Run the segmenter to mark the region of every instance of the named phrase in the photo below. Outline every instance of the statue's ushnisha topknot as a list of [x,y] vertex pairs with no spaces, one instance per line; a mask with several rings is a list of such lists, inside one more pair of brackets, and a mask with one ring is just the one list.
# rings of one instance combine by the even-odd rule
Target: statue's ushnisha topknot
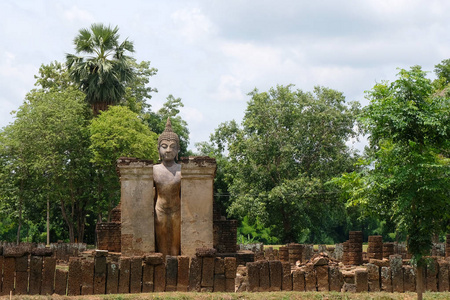
[[158,147],[159,147],[162,140],[172,140],[177,142],[178,149],[180,146],[180,144],[178,135],[173,131],[170,119],[168,116],[167,121],[165,126],[165,130],[162,132],[158,138]]

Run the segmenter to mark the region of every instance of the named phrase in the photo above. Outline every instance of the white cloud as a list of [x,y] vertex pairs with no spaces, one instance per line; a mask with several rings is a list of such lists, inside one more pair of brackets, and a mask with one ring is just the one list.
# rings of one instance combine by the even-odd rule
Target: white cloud
[[204,116],[202,112],[198,109],[193,107],[185,106],[180,113],[181,116],[186,122],[191,123],[202,123],[204,120]]
[[217,91],[213,95],[214,99],[220,101],[242,101],[245,97],[242,91],[242,87],[241,86],[242,80],[237,78],[232,75],[221,75],[219,85]]
[[206,15],[205,16],[199,8],[193,8],[189,9],[181,9],[176,11],[171,14],[171,18],[177,30],[188,42],[192,43],[200,40],[204,40],[210,37],[214,32],[215,34],[215,29],[213,24]]
[[63,15],[65,19],[71,22],[76,22],[91,23],[95,22],[95,18],[94,17],[91,13],[86,10],[81,9],[77,6],[73,6],[69,8],[64,10]]

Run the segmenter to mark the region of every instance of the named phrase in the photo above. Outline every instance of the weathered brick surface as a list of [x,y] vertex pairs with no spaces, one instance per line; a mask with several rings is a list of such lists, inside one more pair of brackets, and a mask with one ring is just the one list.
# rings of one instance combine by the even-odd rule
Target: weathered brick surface
[[106,290],[106,276],[107,272],[106,263],[106,257],[104,256],[96,256],[95,258],[94,275],[94,294],[105,294]]
[[282,286],[283,270],[281,261],[277,260],[272,260],[270,261],[269,261],[270,281],[270,291],[280,291]]
[[333,266],[329,266],[329,277],[330,291],[341,291],[344,281],[342,273],[339,268],[340,267],[336,266],[332,265]]
[[106,294],[114,294],[118,293],[119,277],[119,263],[116,261],[112,261],[107,263],[107,277]]
[[203,262],[202,263],[202,272],[201,287],[213,287],[214,279],[214,257],[213,257],[206,256],[202,258]]
[[55,274],[55,289],[54,293],[60,295],[66,295],[67,289],[67,285],[68,271],[66,270],[60,269],[56,269]]
[[270,278],[269,265],[268,261],[262,260],[263,261],[258,261],[259,269],[259,290],[260,292],[264,292],[269,291],[270,285]]
[[92,295],[94,292],[94,261],[92,260],[83,260],[82,263],[82,269],[81,294],[84,295]]
[[28,286],[28,271],[27,273],[28,265],[28,256],[26,255],[21,257],[16,257],[16,264],[15,269],[16,269],[15,290],[15,294],[20,295],[22,295],[27,294]]
[[382,267],[381,270],[380,274],[381,280],[381,290],[387,292],[392,292],[392,288],[391,271],[390,267]]
[[236,253],[237,237],[237,228],[238,222],[235,220],[216,220],[216,218],[213,222],[213,234],[214,232],[213,245],[216,250],[217,248],[218,253]]
[[43,260],[42,256],[31,256],[30,261],[30,269],[29,290],[29,294],[32,295],[36,295],[40,294],[41,288],[42,274]]
[[[44,257],[43,260],[43,268],[42,279],[41,294],[44,295],[48,294],[49,295],[53,294],[54,288],[54,284],[56,265],[56,258],[54,257]],[[81,282],[81,274],[82,273],[78,273],[80,277],[77,282],[80,284]],[[81,272],[81,264],[80,262],[80,268],[76,271]],[[69,267],[70,269],[70,264]]]
[[226,279],[224,274],[215,274],[214,277],[214,282],[213,291],[216,292],[225,292],[226,290]]
[[166,276],[166,269],[164,264],[159,264],[161,265],[155,265],[154,268],[154,291],[157,292],[163,292],[165,289],[165,285],[166,279],[165,274]]
[[128,257],[122,257],[119,261],[119,281],[118,292],[122,294],[125,293],[129,293],[130,289],[130,263],[131,259]]
[[225,270],[224,259],[220,257],[216,257],[215,259],[215,263],[214,272],[216,274],[224,274],[225,272]]
[[202,264],[202,258],[198,257],[192,257],[191,259],[189,271],[189,290],[192,291],[200,291],[201,285]]
[[134,257],[131,259],[130,266],[130,293],[140,293],[142,289],[141,287],[142,273],[142,257]]
[[380,283],[380,272],[379,267],[373,264],[369,263],[368,265],[367,263],[368,280],[369,290],[371,292],[378,292],[381,290]]
[[316,291],[317,289],[317,283],[316,274],[313,266],[312,265],[308,265],[304,268],[305,274],[305,290],[308,291]]
[[235,279],[233,278],[226,278],[225,281],[225,286],[226,292],[235,292]]
[[148,264],[144,264],[143,268],[142,287],[142,292],[144,293],[148,293],[153,292],[154,288],[154,265]]
[[81,260],[77,258],[73,258],[69,260],[68,286],[67,293],[69,296],[80,295],[81,282],[82,278],[82,269]]
[[168,292],[177,290],[177,286],[178,266],[178,261],[176,256],[166,256],[166,284],[165,291],[169,291]]
[[437,276],[439,272],[439,266],[436,260],[435,261],[434,259],[430,261],[429,265],[427,265],[426,270],[426,282],[425,289],[426,291],[437,292]]
[[318,291],[329,291],[329,280],[328,265],[324,265],[322,266],[315,266],[315,268],[317,279],[317,287]]
[[415,292],[416,290],[415,274],[415,270],[412,266],[406,265],[404,267],[403,265],[404,283],[404,291],[407,292]]
[[439,263],[438,286],[439,292],[444,292],[449,291],[449,263],[446,261],[440,261]]
[[293,275],[293,291],[305,291],[305,282],[304,271],[300,269],[295,269],[293,272],[292,277]]
[[237,262],[236,258],[234,257],[226,257],[224,260],[225,273],[225,277],[228,278],[236,278]]
[[365,270],[356,270],[355,273],[355,278],[356,292],[360,293],[361,292],[367,292],[368,290],[368,272]]
[[189,281],[189,257],[187,256],[178,256],[177,258],[178,262],[177,281],[177,291],[188,291]]
[[403,279],[402,256],[401,255],[390,255],[389,258],[391,271],[393,292],[403,293],[404,292]]
[[201,248],[196,248],[195,251],[196,251],[195,254],[197,257],[215,257],[217,252],[217,250],[213,248],[203,247]]
[[282,290],[284,291],[288,291],[292,290],[292,280],[290,264],[289,262],[282,262]]
[[164,257],[162,253],[149,253],[151,254],[147,254],[144,258],[144,262],[148,264],[155,265],[163,264],[164,262]]
[[248,290],[252,292],[257,292],[259,289],[259,277],[260,279],[259,272],[260,268],[257,262],[249,262],[248,264],[247,262]]

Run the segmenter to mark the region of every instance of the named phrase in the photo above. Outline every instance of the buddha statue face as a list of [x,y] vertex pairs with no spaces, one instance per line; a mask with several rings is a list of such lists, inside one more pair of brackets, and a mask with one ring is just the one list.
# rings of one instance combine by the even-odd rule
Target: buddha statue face
[[161,134],[158,139],[158,146],[159,156],[161,160],[165,163],[169,163],[174,162],[174,159],[177,158],[180,147],[179,138],[177,134],[173,131],[171,123],[168,117],[165,129]]
[[178,142],[174,140],[172,140],[162,139],[159,145],[159,155],[161,160],[165,162],[172,162],[177,156],[179,151]]

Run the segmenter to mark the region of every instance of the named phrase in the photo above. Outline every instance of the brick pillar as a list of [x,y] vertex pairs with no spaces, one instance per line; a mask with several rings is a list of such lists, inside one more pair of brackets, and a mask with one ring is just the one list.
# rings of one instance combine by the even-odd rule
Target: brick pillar
[[224,259],[219,257],[215,257],[214,277],[214,284],[213,291],[216,292],[225,292],[226,290],[226,283],[225,270]]
[[60,269],[56,269],[55,282],[55,294],[62,295],[66,296],[67,285],[68,271],[66,270]]
[[114,294],[118,293],[119,272],[119,263],[116,261],[110,261],[112,262],[107,262],[107,278],[106,293],[109,294]]
[[101,251],[102,250],[98,250],[95,255],[94,272],[94,276],[93,280],[94,282],[94,286],[93,290],[94,294],[105,294],[106,290],[106,280],[107,270],[106,257],[106,253]]
[[83,260],[82,263],[81,268],[82,272],[81,289],[81,295],[92,295],[94,292],[94,261],[92,260]]
[[201,284],[202,264],[202,258],[200,257],[192,257],[191,259],[189,271],[189,291],[195,291],[199,292],[200,290]]
[[15,292],[15,294],[19,295],[23,295],[27,294],[28,282],[28,255],[25,255],[20,257],[16,257],[16,267],[15,265],[16,271]]
[[176,256],[166,256],[166,282],[165,291],[172,292],[177,290],[177,286],[178,266],[178,261]]
[[[57,258],[48,256],[43,258],[43,268],[42,279],[41,294],[44,295],[48,294],[49,295],[53,294],[54,288],[54,282],[56,266],[56,259]],[[69,267],[70,269],[70,264]]]
[[283,276],[283,270],[281,261],[277,260],[271,260],[270,262],[269,260],[270,278],[270,291],[280,291],[282,286]]
[[80,295],[80,289],[82,277],[82,269],[81,260],[78,258],[72,258],[69,262],[68,284],[67,293],[70,296]]
[[188,291],[189,281],[189,257],[185,256],[178,256],[177,258],[178,262],[177,283],[177,291],[182,291],[184,292]]
[[133,256],[155,251],[154,213],[153,176],[153,168],[152,161],[143,160],[139,160],[132,158],[118,158],[117,165],[120,171],[121,191],[121,249],[122,255]]
[[181,174],[181,254],[192,257],[195,256],[195,249],[203,247],[213,248],[213,184],[216,168],[216,160],[208,157],[190,157],[182,159]]
[[142,289],[142,283],[141,285],[142,277],[142,264],[143,258],[141,257],[133,257],[132,259],[131,257],[130,268],[130,293],[140,293]]
[[237,262],[235,257],[226,257],[224,260],[225,275],[226,281],[226,292],[234,292],[235,290],[235,282],[237,267]]
[[30,271],[29,290],[29,294],[32,295],[36,295],[40,294],[41,288],[42,274],[43,262],[43,258],[42,256],[38,256],[32,255],[30,259]]
[[260,260],[262,261],[258,261],[259,267],[259,278],[260,276],[259,285],[259,291],[261,292],[265,292],[269,291],[270,287],[270,279],[269,262],[265,260]]
[[119,261],[119,278],[118,293],[122,293],[121,294],[130,292],[130,263],[131,259],[128,257],[121,257]]
[[403,277],[404,277],[402,265],[402,256],[400,255],[390,255],[389,258],[391,271],[393,292],[403,293],[404,291],[404,286]]

